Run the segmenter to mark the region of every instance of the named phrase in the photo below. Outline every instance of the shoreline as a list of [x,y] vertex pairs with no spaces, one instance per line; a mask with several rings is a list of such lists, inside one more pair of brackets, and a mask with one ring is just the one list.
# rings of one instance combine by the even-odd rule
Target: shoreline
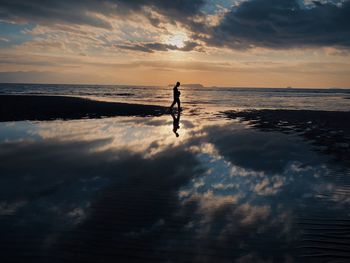
[[99,101],[83,98],[66,96],[36,95],[0,95],[0,122],[32,120],[43,121],[60,119],[69,120],[87,118],[98,118],[120,116],[138,116],[142,117],[149,116],[160,116],[166,113],[167,108],[162,106],[152,105],[134,104],[114,102],[107,102]]
[[[278,109],[274,110],[264,109],[261,110],[227,111],[221,112],[223,116],[232,119],[237,119],[243,122],[247,122],[254,128],[264,131],[276,131],[291,134],[296,134],[306,139],[319,148],[319,150],[334,157],[350,166],[350,121],[350,111],[330,111],[308,110],[288,110]],[[66,96],[42,95],[0,95],[0,122],[21,121],[41,121],[60,120],[91,119],[122,116],[136,116],[141,117],[154,116],[159,116],[167,114],[168,108],[163,106],[99,101],[85,98]]]

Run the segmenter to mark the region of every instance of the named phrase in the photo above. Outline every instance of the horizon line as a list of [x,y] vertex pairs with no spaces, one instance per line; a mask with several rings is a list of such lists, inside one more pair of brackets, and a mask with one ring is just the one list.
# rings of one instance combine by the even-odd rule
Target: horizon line
[[[109,84],[87,83],[58,83],[40,82],[36,83],[24,82],[0,82],[0,85],[7,84],[17,84],[38,85],[72,85],[77,86],[81,85],[88,86],[121,86],[142,87],[160,87],[164,86],[167,87],[171,84],[156,85],[140,84]],[[210,86],[206,86],[202,84],[198,83],[186,83],[180,85],[182,86],[195,85],[200,85],[204,88],[233,88],[254,89],[330,89],[334,90],[339,89],[350,89],[350,87],[293,87],[291,86],[279,87],[257,86],[259,87],[247,86],[218,86],[214,85]]]

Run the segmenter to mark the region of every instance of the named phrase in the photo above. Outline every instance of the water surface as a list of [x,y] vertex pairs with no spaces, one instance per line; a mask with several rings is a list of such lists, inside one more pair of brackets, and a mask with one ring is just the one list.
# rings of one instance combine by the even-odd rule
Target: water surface
[[[314,89],[258,88],[200,87],[202,88],[181,86],[181,100],[185,108],[192,111],[204,113],[213,113],[221,110],[244,109],[293,109],[316,110],[345,111],[350,111],[350,89]],[[103,100],[122,102],[131,102],[145,104],[153,104],[165,106],[170,106],[172,95],[172,86],[156,86],[152,87],[146,86],[114,85],[80,85],[46,84],[6,84],[0,84],[0,94],[25,94],[79,96]]]
[[3,257],[9,262],[241,262],[346,262],[349,258],[350,204],[350,171],[344,164],[332,161],[331,156],[323,154],[308,142],[294,134],[258,131],[235,121],[203,113],[196,115],[185,111],[180,120],[179,137],[175,137],[173,117],[169,116],[143,118],[139,117],[121,117],[90,120],[0,123],[0,249]]

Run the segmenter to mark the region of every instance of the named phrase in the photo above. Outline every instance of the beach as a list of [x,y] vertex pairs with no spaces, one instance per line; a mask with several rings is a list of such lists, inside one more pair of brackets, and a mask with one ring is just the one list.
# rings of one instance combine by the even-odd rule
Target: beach
[[165,107],[146,105],[122,103],[98,101],[76,97],[58,96],[53,96],[17,95],[0,95],[0,121],[42,120],[48,120],[63,119],[67,120],[72,119],[109,117],[118,116],[158,116],[165,113],[166,109]]
[[[174,262],[333,262],[347,262],[350,257],[350,216],[349,113],[344,94],[321,93],[317,99],[307,97],[309,93],[261,91],[203,91],[203,103],[199,104],[196,97],[201,91],[183,90],[184,111],[173,116],[166,111],[171,99],[140,88],[143,99],[131,94],[130,89],[115,88],[114,95],[81,95],[87,90],[74,87],[74,92],[49,93],[42,94],[6,93],[0,96],[0,252],[11,262]],[[219,92],[240,97],[241,104],[218,103]],[[260,105],[267,105],[282,101],[274,110],[247,104],[252,96],[261,98]],[[339,101],[332,109],[328,101]],[[298,109],[291,108],[290,101],[294,103]]]
[[0,263],[269,263],[350,263],[350,0],[176,0],[127,1],[123,0],[84,1],[50,0],[6,0],[0,2]]

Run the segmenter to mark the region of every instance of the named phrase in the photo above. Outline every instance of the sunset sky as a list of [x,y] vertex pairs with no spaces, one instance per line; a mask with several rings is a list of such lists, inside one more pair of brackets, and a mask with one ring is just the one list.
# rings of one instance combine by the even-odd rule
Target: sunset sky
[[0,0],[0,82],[54,83],[117,84],[148,85],[166,85],[179,80],[184,83],[200,83],[207,86],[271,87],[350,87],[350,0],[325,0],[319,1],[301,0],[117,0]]

